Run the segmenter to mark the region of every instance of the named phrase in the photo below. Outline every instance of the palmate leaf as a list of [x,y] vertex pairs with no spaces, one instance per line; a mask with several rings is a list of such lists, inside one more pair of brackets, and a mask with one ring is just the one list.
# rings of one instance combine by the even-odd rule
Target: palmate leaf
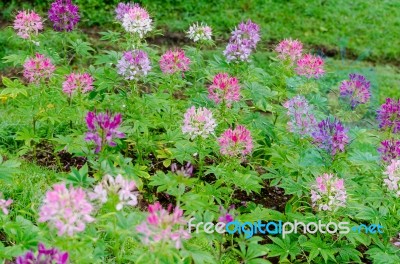
[[199,246],[194,244],[189,244],[191,245],[186,245],[181,251],[181,255],[184,257],[191,258],[195,264],[199,264],[216,263],[216,262],[215,258],[211,255],[209,251],[205,251],[200,247]]
[[333,256],[337,253],[338,249],[332,248],[332,245],[327,243],[321,239],[322,238],[319,235],[315,236],[310,236],[310,239],[306,242],[305,242],[300,246],[303,246],[309,253],[309,259],[310,261],[314,259],[319,256],[321,256],[324,260],[327,264],[329,259],[336,261],[335,256]]
[[12,175],[21,171],[17,168],[19,168],[21,164],[22,163],[16,160],[10,160],[4,161],[2,156],[0,156],[0,180],[4,180],[9,181],[12,179]]
[[271,251],[267,252],[269,257],[274,257],[279,256],[281,262],[285,261],[290,256],[293,261],[299,253],[300,254],[301,250],[300,246],[299,246],[297,241],[291,241],[289,236],[287,236],[283,239],[276,237],[269,236],[269,237],[273,242],[273,244],[269,244],[265,246]]

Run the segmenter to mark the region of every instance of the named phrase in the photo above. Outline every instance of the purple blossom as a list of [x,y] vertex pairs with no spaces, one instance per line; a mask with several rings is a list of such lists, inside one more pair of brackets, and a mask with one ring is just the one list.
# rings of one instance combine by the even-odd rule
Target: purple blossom
[[89,130],[86,134],[85,141],[93,141],[96,145],[95,153],[97,153],[103,149],[106,143],[113,148],[117,144],[112,140],[115,138],[122,138],[126,135],[118,130],[122,120],[121,114],[117,114],[113,117],[109,111],[106,112],[102,113],[89,112],[86,117],[87,126]]
[[139,7],[139,4],[135,3],[119,3],[115,10],[116,15],[116,19],[120,21],[122,24],[124,16],[129,12],[129,10],[135,7]]
[[400,156],[400,140],[390,139],[389,140],[385,140],[381,142],[381,147],[377,149],[379,150],[377,151],[381,153],[381,158],[384,162],[389,163],[393,160],[396,159],[398,159]]
[[119,74],[123,76],[128,80],[138,80],[141,76],[146,76],[151,69],[150,62],[147,53],[141,50],[134,50],[125,52],[121,59],[118,62],[117,66]]
[[288,109],[287,114],[289,118],[288,125],[289,131],[296,134],[300,135],[301,137],[306,136],[311,136],[314,131],[316,130],[317,126],[317,122],[313,113],[313,107],[309,106],[308,102],[304,96],[298,95],[287,101],[283,106]]
[[349,79],[351,80],[346,80],[341,83],[340,90],[340,96],[349,100],[351,105],[352,110],[353,109],[358,105],[367,103],[369,100],[371,95],[370,92],[370,82],[366,80],[367,79],[363,76],[358,74],[349,74]]
[[69,257],[68,252],[60,252],[58,249],[54,248],[46,249],[46,248],[43,243],[39,243],[38,246],[38,252],[36,256],[33,251],[29,251],[25,254],[16,258],[16,264],[66,264],[68,263],[68,259]]
[[229,209],[224,209],[221,205],[219,209],[220,211],[220,217],[218,218],[218,222],[222,222],[226,224],[228,224],[230,222],[234,221],[234,215],[235,205],[232,205],[227,208]]
[[51,4],[51,8],[48,12],[49,19],[53,22],[53,28],[58,31],[72,31],[76,25],[80,21],[79,9],[77,5],[72,4],[71,0],[57,0]]
[[176,163],[172,163],[171,167],[171,171],[176,174],[179,175],[187,177],[191,177],[193,174],[193,166],[189,161],[186,165],[182,166],[181,165],[180,169]]
[[260,29],[258,25],[254,23],[249,19],[246,23],[242,22],[232,33],[229,43],[225,49],[224,54],[228,62],[233,61],[248,61],[251,52],[255,49],[257,44],[260,39],[260,32],[259,34]]
[[314,144],[330,153],[333,156],[340,152],[344,152],[345,146],[349,143],[349,139],[347,133],[347,131],[339,120],[328,118],[318,123],[318,128],[312,135],[314,139]]
[[400,131],[400,99],[396,100],[391,98],[387,98],[385,103],[381,105],[380,109],[378,111],[378,115],[377,117],[380,123],[379,126],[382,129],[389,129],[394,133],[399,133]]

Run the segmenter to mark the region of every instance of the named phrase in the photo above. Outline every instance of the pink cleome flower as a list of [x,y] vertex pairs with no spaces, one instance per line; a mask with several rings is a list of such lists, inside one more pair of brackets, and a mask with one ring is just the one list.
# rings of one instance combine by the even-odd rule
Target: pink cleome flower
[[53,185],[53,190],[47,192],[39,214],[40,215],[39,222],[49,222],[51,226],[58,230],[58,235],[61,236],[65,234],[72,236],[77,233],[84,231],[86,224],[94,221],[94,219],[91,215],[93,208],[86,198],[86,193],[80,188],[75,189],[73,186],[67,189],[65,183]]
[[189,70],[190,59],[189,58],[185,56],[185,52],[184,51],[180,49],[175,49],[177,50],[169,50],[164,54],[161,57],[160,62],[159,60],[160,67],[163,73],[172,74],[176,73],[177,72],[184,72]]
[[253,148],[252,138],[250,131],[243,126],[239,125],[233,130],[230,128],[225,131],[218,139],[221,154],[234,157],[237,156],[243,156],[251,153]]
[[276,52],[278,52],[278,58],[282,60],[288,60],[292,62],[292,63],[297,61],[297,60],[301,58],[302,54],[303,45],[300,41],[296,40],[289,39],[285,39],[279,43],[275,49]]
[[388,176],[386,177],[388,178],[384,179],[384,183],[387,187],[389,191],[394,191],[396,196],[400,198],[399,182],[400,184],[400,160],[396,160],[394,159],[387,167],[385,172],[383,173]]
[[70,97],[75,92],[87,93],[88,92],[93,90],[93,79],[91,75],[87,73],[80,74],[78,73],[72,73],[68,75],[67,74],[66,79],[63,83],[63,92],[69,95]]
[[150,17],[148,11],[143,8],[142,8],[138,5],[131,5],[129,9],[124,15],[122,19],[122,25],[127,32],[137,34],[141,38],[143,38],[145,34],[151,31],[152,29],[152,20]]
[[175,248],[179,249],[182,245],[182,241],[190,238],[191,237],[189,233],[186,229],[187,222],[183,216],[183,211],[176,207],[173,211],[171,204],[166,211],[158,201],[154,205],[149,205],[148,209],[149,213],[147,219],[139,225],[138,225],[136,229],[142,236],[142,240],[144,244],[153,244],[163,242],[167,243],[170,242],[174,243]]
[[208,88],[209,93],[208,98],[212,100],[216,103],[224,102],[227,107],[231,107],[232,103],[240,100],[240,88],[237,77],[231,77],[226,73],[218,73],[214,78],[212,84]]
[[321,57],[312,55],[311,54],[307,54],[300,58],[297,62],[297,66],[296,71],[298,75],[304,76],[310,79],[311,78],[318,78],[322,76],[325,72],[323,68],[324,66],[324,61]]
[[43,26],[42,19],[38,14],[33,11],[19,11],[15,18],[14,23],[14,28],[17,32],[17,35],[24,39],[28,39],[32,37],[34,35],[38,35],[38,32],[43,29]]
[[[13,200],[11,199],[6,200],[4,199],[0,199],[0,210],[6,215],[8,215],[9,211],[8,210],[9,206],[12,204]],[[2,195],[0,192],[0,196]]]
[[206,108],[202,107],[197,109],[193,106],[188,109],[184,116],[184,124],[182,127],[182,132],[185,134],[189,134],[190,138],[193,139],[199,136],[203,138],[207,138],[209,134],[213,133],[216,126],[216,123],[211,111]]
[[23,65],[24,69],[23,76],[31,83],[38,83],[42,80],[47,79],[49,79],[54,71],[55,71],[55,67],[52,63],[48,57],[47,59],[44,55],[37,53],[36,53],[35,57],[31,58],[29,58]]
[[338,179],[335,175],[326,173],[316,178],[316,182],[311,188],[311,198],[313,207],[323,211],[333,211],[340,207],[344,207],[346,202],[347,197],[343,179]]

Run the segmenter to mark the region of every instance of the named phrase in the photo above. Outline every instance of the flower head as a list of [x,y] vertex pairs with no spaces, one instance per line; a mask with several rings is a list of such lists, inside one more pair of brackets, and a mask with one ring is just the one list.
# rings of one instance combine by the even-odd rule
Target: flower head
[[297,61],[297,66],[296,71],[298,75],[304,76],[310,79],[311,78],[318,78],[322,76],[325,72],[323,68],[324,66],[324,61],[321,57],[317,56],[314,56],[310,54],[306,54]]
[[137,80],[141,77],[147,75],[151,68],[149,59],[147,53],[141,50],[134,50],[125,52],[121,59],[118,62],[117,66],[119,74],[123,76],[128,80]]
[[151,31],[152,29],[152,20],[149,15],[149,13],[138,5],[132,5],[134,6],[130,6],[129,10],[125,13],[122,19],[122,25],[126,31],[130,33],[136,34],[140,37],[138,38],[143,38],[145,34]]
[[300,41],[296,40],[289,39],[285,39],[279,43],[275,49],[276,52],[278,52],[278,58],[284,61],[288,60],[292,63],[296,62],[297,60],[301,58],[302,54],[303,45]]
[[65,81],[64,81],[62,86],[63,88],[63,92],[69,95],[71,97],[73,93],[77,91],[77,92],[86,93],[93,90],[93,79],[91,75],[87,73],[80,74],[78,73],[72,73],[68,75],[67,74]]
[[47,192],[39,214],[40,215],[39,222],[49,222],[51,226],[58,230],[58,235],[61,236],[65,234],[72,236],[76,233],[84,231],[86,224],[94,221],[94,219],[91,215],[93,208],[86,198],[86,193],[80,188],[75,189],[74,187],[66,188],[65,183],[53,185],[53,190]]
[[316,131],[312,135],[314,139],[314,143],[319,147],[327,151],[333,156],[340,152],[344,152],[345,146],[349,143],[349,139],[347,134],[347,130],[345,129],[340,121],[335,119],[328,118],[318,123],[318,127]]
[[17,257],[16,262],[16,264],[67,264],[69,256],[68,252],[60,252],[58,249],[54,248],[46,249],[46,248],[43,243],[39,243],[38,246],[38,250],[37,255],[33,253],[35,252],[29,251],[21,256]]
[[53,28],[58,31],[72,31],[76,25],[80,21],[79,9],[77,5],[72,4],[71,0],[57,0],[51,4],[51,8],[48,12],[49,19],[53,22]]
[[114,195],[118,197],[118,202],[116,208],[118,211],[122,209],[124,205],[135,206],[138,204],[137,198],[136,183],[133,181],[125,179],[120,173],[115,178],[110,175],[105,175],[100,183],[95,186],[93,192],[88,193],[89,199],[93,201],[93,200],[97,200],[102,204],[106,203],[109,195]]
[[89,130],[86,134],[85,141],[93,141],[96,145],[95,153],[98,153],[104,147],[106,143],[113,148],[117,144],[113,141],[115,137],[116,138],[122,138],[126,135],[118,130],[118,129],[122,121],[122,117],[119,113],[114,116],[108,111],[104,113],[100,113],[90,112],[86,115],[86,120],[87,126]]
[[178,168],[178,165],[176,163],[172,163],[171,166],[171,171],[176,174],[179,175],[187,177],[191,177],[193,174],[193,166],[189,161],[187,164]]
[[229,43],[226,48],[224,52],[228,62],[233,61],[248,61],[251,52],[255,49],[257,44],[260,39],[260,32],[259,34],[260,29],[258,25],[254,23],[249,19],[246,23],[242,22],[232,33]]
[[382,129],[389,129],[394,133],[399,133],[400,131],[400,98],[399,100],[395,100],[391,98],[387,98],[385,103],[381,105],[380,109],[378,111],[378,115],[377,117],[380,123],[379,126]]
[[370,92],[370,82],[366,80],[364,76],[356,74],[350,74],[349,77],[350,80],[346,80],[341,83],[340,90],[340,96],[349,100],[350,102],[351,108],[353,109],[358,105],[367,103],[369,100],[371,95]]
[[397,197],[400,197],[399,182],[400,184],[400,160],[397,160],[393,159],[390,165],[388,165],[386,171],[383,173],[388,176],[386,177],[388,178],[384,179],[384,183],[387,187],[389,191],[394,191]]
[[199,136],[203,138],[207,138],[209,134],[213,133],[216,126],[216,123],[211,111],[206,108],[202,107],[197,109],[193,106],[187,110],[184,116],[184,124],[182,127],[182,132],[189,135],[192,140]]
[[231,77],[226,73],[218,73],[214,78],[212,84],[208,88],[209,93],[208,98],[212,100],[216,103],[224,102],[227,107],[231,107],[232,103],[240,100],[240,88],[237,77]]
[[187,33],[187,37],[195,42],[202,42],[211,41],[212,31],[211,27],[210,27],[205,24],[200,24],[196,23],[191,25]]
[[186,56],[184,51],[180,49],[175,49],[177,50],[169,50],[164,54],[161,57],[160,62],[159,60],[160,67],[163,73],[172,74],[173,74],[177,72],[184,72],[189,70],[190,59]]
[[311,136],[317,127],[317,123],[313,113],[313,109],[308,103],[304,96],[298,95],[287,101],[283,106],[288,109],[287,114],[289,118],[288,127],[290,132],[295,133],[301,136],[301,137],[306,136]]
[[124,16],[128,13],[130,9],[137,7],[139,7],[139,4],[135,3],[119,3],[116,8],[115,11],[116,15],[116,19],[122,23],[123,21]]
[[163,208],[159,202],[154,203],[156,204],[149,205],[148,209],[149,213],[147,219],[139,225],[138,225],[136,229],[142,236],[142,240],[144,244],[153,244],[161,242],[166,242],[164,243],[172,242],[177,249],[181,248],[182,244],[182,240],[189,239],[190,235],[185,227],[187,223],[183,216],[183,211],[177,207],[172,211],[172,205],[169,206],[167,210]]
[[35,35],[38,35],[38,32],[43,29],[43,26],[42,19],[38,14],[33,11],[19,11],[15,18],[14,23],[14,28],[17,32],[17,35],[24,39],[28,39]]
[[381,147],[377,149],[381,154],[381,158],[384,162],[388,163],[392,161],[393,159],[397,159],[400,158],[400,142],[399,140],[389,139],[390,140],[385,140],[381,142]]
[[225,131],[218,139],[221,154],[230,156],[234,157],[239,156],[243,156],[251,153],[253,148],[252,138],[250,131],[243,126],[239,125],[233,130],[230,128]]
[[[6,215],[8,215],[9,211],[8,212],[8,207],[12,204],[13,200],[11,199],[6,200],[4,199],[0,199],[0,210]],[[0,193],[0,198],[2,195],[2,193]]]
[[227,224],[230,222],[234,221],[234,215],[235,205],[232,205],[227,208],[229,209],[226,209],[221,206],[220,205],[219,211],[220,209],[220,217],[218,218],[218,222],[221,222]]
[[340,207],[345,207],[347,197],[343,179],[338,179],[335,175],[326,173],[316,178],[316,183],[311,186],[311,194],[312,206],[316,209],[322,211],[334,211]]
[[23,64],[24,70],[23,75],[29,82],[34,83],[38,83],[42,80],[49,79],[54,71],[55,71],[55,67],[52,63],[48,57],[47,59],[44,55],[37,53],[36,52],[35,57],[31,58],[30,58]]

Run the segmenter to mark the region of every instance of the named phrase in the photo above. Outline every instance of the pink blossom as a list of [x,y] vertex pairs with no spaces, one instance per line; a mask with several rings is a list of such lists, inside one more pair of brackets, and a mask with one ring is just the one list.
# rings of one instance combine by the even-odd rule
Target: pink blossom
[[187,223],[183,216],[183,211],[176,207],[173,211],[171,204],[166,211],[158,201],[154,205],[149,205],[148,209],[149,213],[147,219],[139,225],[137,226],[136,230],[141,234],[143,243],[146,244],[156,244],[161,242],[168,243],[168,242],[173,243],[175,247],[179,249],[182,245],[182,241],[190,238],[191,237],[189,233],[185,228]]
[[38,83],[42,80],[50,78],[52,74],[55,70],[55,66],[51,63],[50,59],[45,57],[44,55],[37,53],[36,53],[35,57],[31,58],[30,58],[23,64],[24,70],[23,75],[29,82],[34,83]]
[[285,39],[279,43],[275,49],[275,51],[279,53],[278,58],[282,60],[287,60],[291,61],[291,63],[295,62],[299,59],[301,58],[302,54],[303,45],[300,41],[296,40],[289,39]]
[[324,66],[324,61],[321,57],[317,56],[314,56],[310,54],[306,54],[301,58],[297,61],[297,66],[296,71],[298,75],[304,76],[310,79],[311,78],[318,78],[322,76],[325,72],[323,68]]
[[77,233],[84,231],[86,224],[94,221],[94,218],[90,214],[92,213],[93,209],[92,205],[87,201],[85,192],[80,188],[75,189],[74,187],[66,188],[65,183],[53,185],[53,190],[47,192],[39,214],[40,215],[39,222],[49,222],[50,225],[58,230],[58,235],[61,236],[65,234],[72,236]]
[[199,136],[203,138],[207,138],[211,134],[213,133],[216,126],[216,123],[211,111],[206,108],[202,107],[197,109],[193,106],[188,109],[184,116],[184,124],[182,127],[182,132],[189,135],[192,140]]
[[250,131],[243,126],[239,125],[233,130],[230,128],[225,131],[218,139],[221,154],[231,156],[237,156],[251,154],[253,147],[252,139]]
[[24,39],[28,39],[32,37],[34,35],[38,35],[38,32],[43,29],[43,26],[42,19],[38,14],[33,11],[19,11],[15,18],[14,23],[14,28],[17,32],[17,35]]
[[311,196],[312,206],[318,210],[327,211],[335,211],[339,207],[344,207],[346,203],[347,196],[345,188],[343,179],[338,179],[335,175],[326,173],[316,178],[316,183],[311,186]]
[[147,11],[139,6],[140,5],[132,5],[129,9],[124,15],[122,19],[122,25],[126,31],[130,33],[136,34],[140,37],[138,38],[143,38],[145,34],[151,31],[152,29],[152,24],[151,26],[152,20]]
[[396,160],[394,159],[387,167],[385,173],[384,171],[384,175],[387,175],[387,178],[384,179],[384,184],[387,186],[388,190],[394,192],[397,197],[400,197],[399,182],[400,184],[400,160]]
[[76,91],[83,93],[86,93],[93,90],[93,79],[90,74],[86,73],[81,74],[77,73],[72,73],[68,75],[67,75],[65,80],[63,83],[63,92],[67,93],[70,97]]
[[185,56],[185,52],[184,51],[180,49],[175,49],[177,50],[169,50],[164,54],[161,57],[160,62],[159,60],[160,67],[163,73],[172,74],[176,73],[177,72],[184,72],[189,70],[190,59],[189,58]]
[[209,93],[208,98],[212,100],[216,103],[224,102],[227,107],[231,107],[232,103],[240,100],[240,88],[237,77],[231,77],[226,73],[218,73],[214,78],[212,84],[208,88]]
[[[0,199],[0,210],[6,215],[8,215],[9,211],[8,212],[8,207],[12,204],[13,200],[11,199],[6,200],[4,199]],[[2,196],[1,192],[0,195],[1,196]]]

